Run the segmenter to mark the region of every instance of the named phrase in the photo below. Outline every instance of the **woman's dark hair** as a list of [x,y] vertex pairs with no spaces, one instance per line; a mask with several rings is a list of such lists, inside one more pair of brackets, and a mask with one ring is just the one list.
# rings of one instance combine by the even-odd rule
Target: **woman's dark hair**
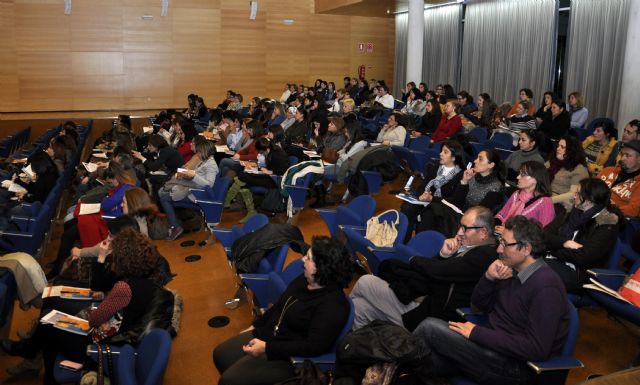
[[77,126],[75,122],[73,121],[66,121],[65,123],[64,121],[62,128],[66,129],[65,130],[65,131],[69,130],[73,131],[77,131]]
[[519,90],[519,94],[521,92],[525,92],[525,93],[529,99],[532,99],[533,97],[533,91],[531,89],[527,88],[523,88]]
[[116,161],[121,165],[124,170],[129,170],[133,169],[134,165],[134,161],[133,156],[129,153],[131,152],[123,152],[125,153],[120,153],[116,156],[115,154],[114,157],[114,161]]
[[485,103],[489,102],[489,103],[491,102],[491,98],[489,94],[487,93],[480,93],[479,96],[482,97],[482,98]]
[[149,138],[149,139],[148,143],[154,147],[159,150],[160,149],[168,146],[168,145],[165,139],[161,136],[157,134],[152,134]]
[[237,112],[232,110],[226,110],[222,112],[222,117],[223,119],[227,119],[231,121],[239,121],[239,118]]
[[114,237],[111,242],[111,255],[113,259],[112,269],[118,277],[146,277],[150,275],[156,267],[158,259],[158,253],[155,247],[148,238],[139,232],[131,228],[128,228],[123,230]]
[[[586,156],[584,152],[583,148],[581,144],[576,137],[570,135],[566,135],[559,139],[564,140],[566,144],[565,156],[564,157],[565,161],[564,168],[570,171],[574,171],[575,167],[581,164],[587,168],[586,160]],[[554,151],[550,154],[551,158],[556,156]]]
[[425,82],[422,82],[418,84],[421,85],[424,87],[425,91],[429,90],[428,89],[427,84]]
[[192,121],[190,120],[184,120],[179,123],[180,127],[183,132],[185,137],[184,141],[187,142],[191,141],[197,134],[197,132]]
[[189,106],[194,106],[198,96],[197,95],[192,93],[187,96]]
[[65,135],[63,135],[73,142],[74,150],[76,149],[79,141],[79,135],[77,131],[73,130],[69,130],[65,129]]
[[613,125],[611,121],[607,120],[603,120],[595,127],[601,127],[605,134],[607,138],[617,138],[618,132],[614,125]]
[[501,181],[503,180],[502,169],[502,162],[500,157],[498,153],[494,149],[490,148],[485,148],[478,152],[480,153],[484,152],[488,162],[490,163],[494,163],[494,167],[491,174],[496,174]]
[[328,82],[328,87],[330,84],[334,92],[336,91],[335,83],[333,81],[329,81],[331,82]]
[[444,97],[445,95],[446,99],[456,99],[456,94],[454,88],[449,84],[445,84],[443,87]]
[[431,97],[430,101],[431,100],[436,100],[437,98],[437,93],[436,95],[435,91],[430,90],[425,93],[425,100],[426,98],[426,94],[429,94]]
[[536,219],[529,219],[522,215],[518,215],[508,219],[505,224],[505,228],[513,232],[514,239],[517,243],[518,251],[528,244],[531,246],[531,255],[536,258],[543,256],[547,248],[543,232],[542,226]]
[[431,112],[427,112],[428,114],[437,115],[442,115],[440,104],[436,98],[433,98],[426,101],[426,104],[431,104],[432,106],[432,110]]
[[311,249],[313,256],[313,260],[316,266],[316,272],[314,275],[314,279],[319,285],[323,286],[336,285],[341,288],[347,287],[351,280],[353,271],[353,263],[346,248],[336,239],[325,236],[313,236],[312,241]]
[[60,137],[56,137],[52,138],[50,142],[50,146],[52,149],[54,154],[53,155],[53,159],[57,159],[61,160],[66,166],[67,160],[67,149],[65,145],[65,144],[59,139],[65,137],[64,136]]
[[275,144],[279,144],[283,142],[285,137],[284,132],[284,130],[280,124],[275,124],[277,125],[273,125],[269,126],[268,131],[272,133],[273,134],[273,138],[272,140]]
[[590,201],[596,205],[602,205],[606,206],[610,204],[611,191],[608,186],[603,180],[596,178],[584,178],[579,182],[580,190],[579,194],[582,200]]
[[209,122],[211,122],[215,125],[219,124],[221,122],[222,118],[222,110],[218,108],[215,108],[210,110],[210,117]]
[[410,85],[412,89],[417,88],[416,83],[412,81],[411,81],[407,83],[408,87]]
[[46,152],[42,151],[37,151],[29,157],[28,161],[31,166],[31,168],[39,178],[40,177],[46,174],[51,173],[58,175],[58,172],[56,167],[52,160]]
[[115,135],[115,140],[117,148],[118,147],[126,148],[128,152],[132,152],[131,151],[136,149],[135,141],[133,137],[132,137],[130,133],[121,132],[117,132]]
[[308,117],[308,114],[305,108],[301,106],[301,107],[298,108],[298,112],[300,112],[303,116],[303,120],[305,120],[306,121]]
[[540,108],[544,108],[546,106],[545,103],[545,96],[548,95],[551,97],[552,102],[552,104],[554,100],[558,99],[555,93],[551,91],[548,91],[544,93],[543,96]]
[[543,164],[537,161],[526,161],[521,164],[520,168],[520,172],[529,176],[536,180],[535,193],[544,196],[551,196],[551,191],[549,174],[547,170]]
[[255,146],[257,151],[273,150],[273,145],[272,141],[265,137],[261,137],[257,139],[256,138],[256,142]]
[[445,145],[450,151],[455,158],[454,164],[464,170],[465,164],[465,159],[466,159],[464,150],[462,145],[456,140],[449,139],[443,142],[441,146],[440,151],[442,151],[442,149]]
[[465,99],[465,105],[471,103],[473,100],[471,96],[468,92],[463,90],[463,91],[458,92],[457,96],[458,96]]
[[70,136],[66,135],[64,135],[56,137],[56,141],[62,143],[65,147],[65,149],[70,151],[75,152],[77,148],[77,143]]
[[131,116],[122,114],[118,116],[118,122],[122,125],[126,127],[127,129],[131,130],[132,127]]
[[537,130],[530,129],[520,130],[520,134],[523,134],[527,136],[529,140],[534,142],[535,144],[533,148],[534,149],[538,147],[538,135],[536,131]]
[[253,120],[246,124],[246,127],[249,133],[249,135],[251,139],[255,139],[263,134],[263,130],[262,126],[260,122],[256,120]]
[[409,93],[414,95],[414,100],[424,100],[424,96],[423,95],[418,88],[412,88],[409,92]]
[[552,102],[552,104],[555,104],[560,108],[564,110],[566,110],[566,103],[563,101],[559,99],[554,99]]

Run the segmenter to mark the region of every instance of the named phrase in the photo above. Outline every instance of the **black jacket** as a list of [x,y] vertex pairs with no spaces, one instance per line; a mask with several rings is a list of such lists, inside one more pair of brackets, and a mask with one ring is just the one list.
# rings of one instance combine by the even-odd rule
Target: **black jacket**
[[368,187],[365,179],[362,175],[361,171],[376,171],[380,173],[383,181],[389,181],[395,179],[399,173],[394,153],[386,146],[379,146],[379,151],[378,148],[365,156],[359,161],[355,174],[351,176],[348,186],[349,192],[354,196],[368,194]]
[[[252,323],[255,328],[253,332],[254,336],[266,342],[266,354],[268,359],[282,359],[287,360],[292,356],[313,356],[328,353],[344,327],[351,308],[341,287],[331,285],[315,290],[307,289],[307,279],[301,274],[287,288],[276,303],[260,317]],[[275,328],[279,323],[278,332],[275,334]]]
[[469,306],[472,292],[477,282],[497,256],[495,244],[476,246],[462,255],[455,255],[445,259],[438,256],[428,257],[414,256],[408,265],[396,260],[386,260],[380,266],[380,277],[388,281],[394,281],[389,285],[399,298],[398,293],[404,290],[403,295],[407,295],[407,286],[412,285],[419,288],[418,283],[410,283],[405,275],[402,280],[395,280],[387,274],[389,264],[394,264],[396,270],[401,269],[410,270],[418,274],[426,288],[425,292],[415,291],[411,300],[423,295],[427,295],[418,307],[402,315],[404,326],[409,330],[413,330],[427,317],[435,317],[447,320],[460,320],[455,309]]
[[167,146],[159,149],[157,156],[154,159],[152,155],[147,153],[143,155],[147,160],[142,163],[148,171],[155,171],[162,170],[166,171],[168,175],[175,173],[177,169],[184,164],[184,160],[180,154],[176,149]]
[[597,216],[581,226],[574,238],[575,241],[583,245],[583,247],[578,249],[571,249],[563,247],[564,242],[570,239],[562,235],[558,228],[549,227],[545,229],[545,239],[547,248],[551,255],[561,261],[570,263],[576,266],[579,276],[580,282],[586,283],[588,279],[586,272],[588,269],[606,266],[608,259],[609,253],[614,246],[618,237],[620,219],[617,214],[610,212],[606,209]]
[[570,123],[571,119],[569,114],[567,111],[563,111],[561,114],[554,118],[550,114],[546,120],[545,118],[537,130],[544,133],[546,139],[552,139],[559,140],[563,136],[567,134],[570,128]]
[[251,273],[256,271],[262,258],[270,251],[284,244],[289,243],[292,248],[297,251],[301,251],[302,254],[306,253],[303,235],[297,226],[286,224],[269,224],[251,233],[246,234],[233,242],[232,249],[233,260],[238,273]]
[[50,172],[39,175],[35,182],[23,183],[20,179],[16,179],[16,182],[27,189],[27,193],[22,200],[29,203],[38,201],[44,203],[49,193],[54,187],[59,176],[56,169],[50,169]]

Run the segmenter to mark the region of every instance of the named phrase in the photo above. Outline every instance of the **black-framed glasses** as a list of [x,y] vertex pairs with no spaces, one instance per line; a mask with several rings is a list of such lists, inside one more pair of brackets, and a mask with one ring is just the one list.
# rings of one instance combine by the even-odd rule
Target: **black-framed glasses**
[[505,248],[517,245],[519,244],[519,242],[507,243],[503,240],[505,239],[501,239],[499,242],[500,245],[504,248]]
[[460,224],[459,229],[462,228],[464,232],[469,231],[467,230],[480,229],[484,227],[480,226],[467,226],[463,224]]

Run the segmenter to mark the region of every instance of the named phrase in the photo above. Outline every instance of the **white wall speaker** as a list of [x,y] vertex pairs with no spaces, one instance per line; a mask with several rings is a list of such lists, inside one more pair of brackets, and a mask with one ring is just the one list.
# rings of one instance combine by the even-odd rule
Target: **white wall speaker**
[[249,19],[251,20],[255,20],[257,16],[258,3],[257,0],[253,0],[251,1],[250,2],[250,12]]

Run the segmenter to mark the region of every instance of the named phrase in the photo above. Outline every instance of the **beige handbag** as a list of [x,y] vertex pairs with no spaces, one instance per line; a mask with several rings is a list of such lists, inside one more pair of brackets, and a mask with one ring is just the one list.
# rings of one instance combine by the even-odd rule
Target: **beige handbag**
[[[367,224],[365,238],[371,242],[377,247],[392,247],[397,237],[398,233],[396,226],[399,224],[399,214],[397,210],[388,210],[376,216],[374,216],[367,221]],[[380,224],[379,218],[389,212],[396,212],[396,220],[392,222],[385,221]]]

